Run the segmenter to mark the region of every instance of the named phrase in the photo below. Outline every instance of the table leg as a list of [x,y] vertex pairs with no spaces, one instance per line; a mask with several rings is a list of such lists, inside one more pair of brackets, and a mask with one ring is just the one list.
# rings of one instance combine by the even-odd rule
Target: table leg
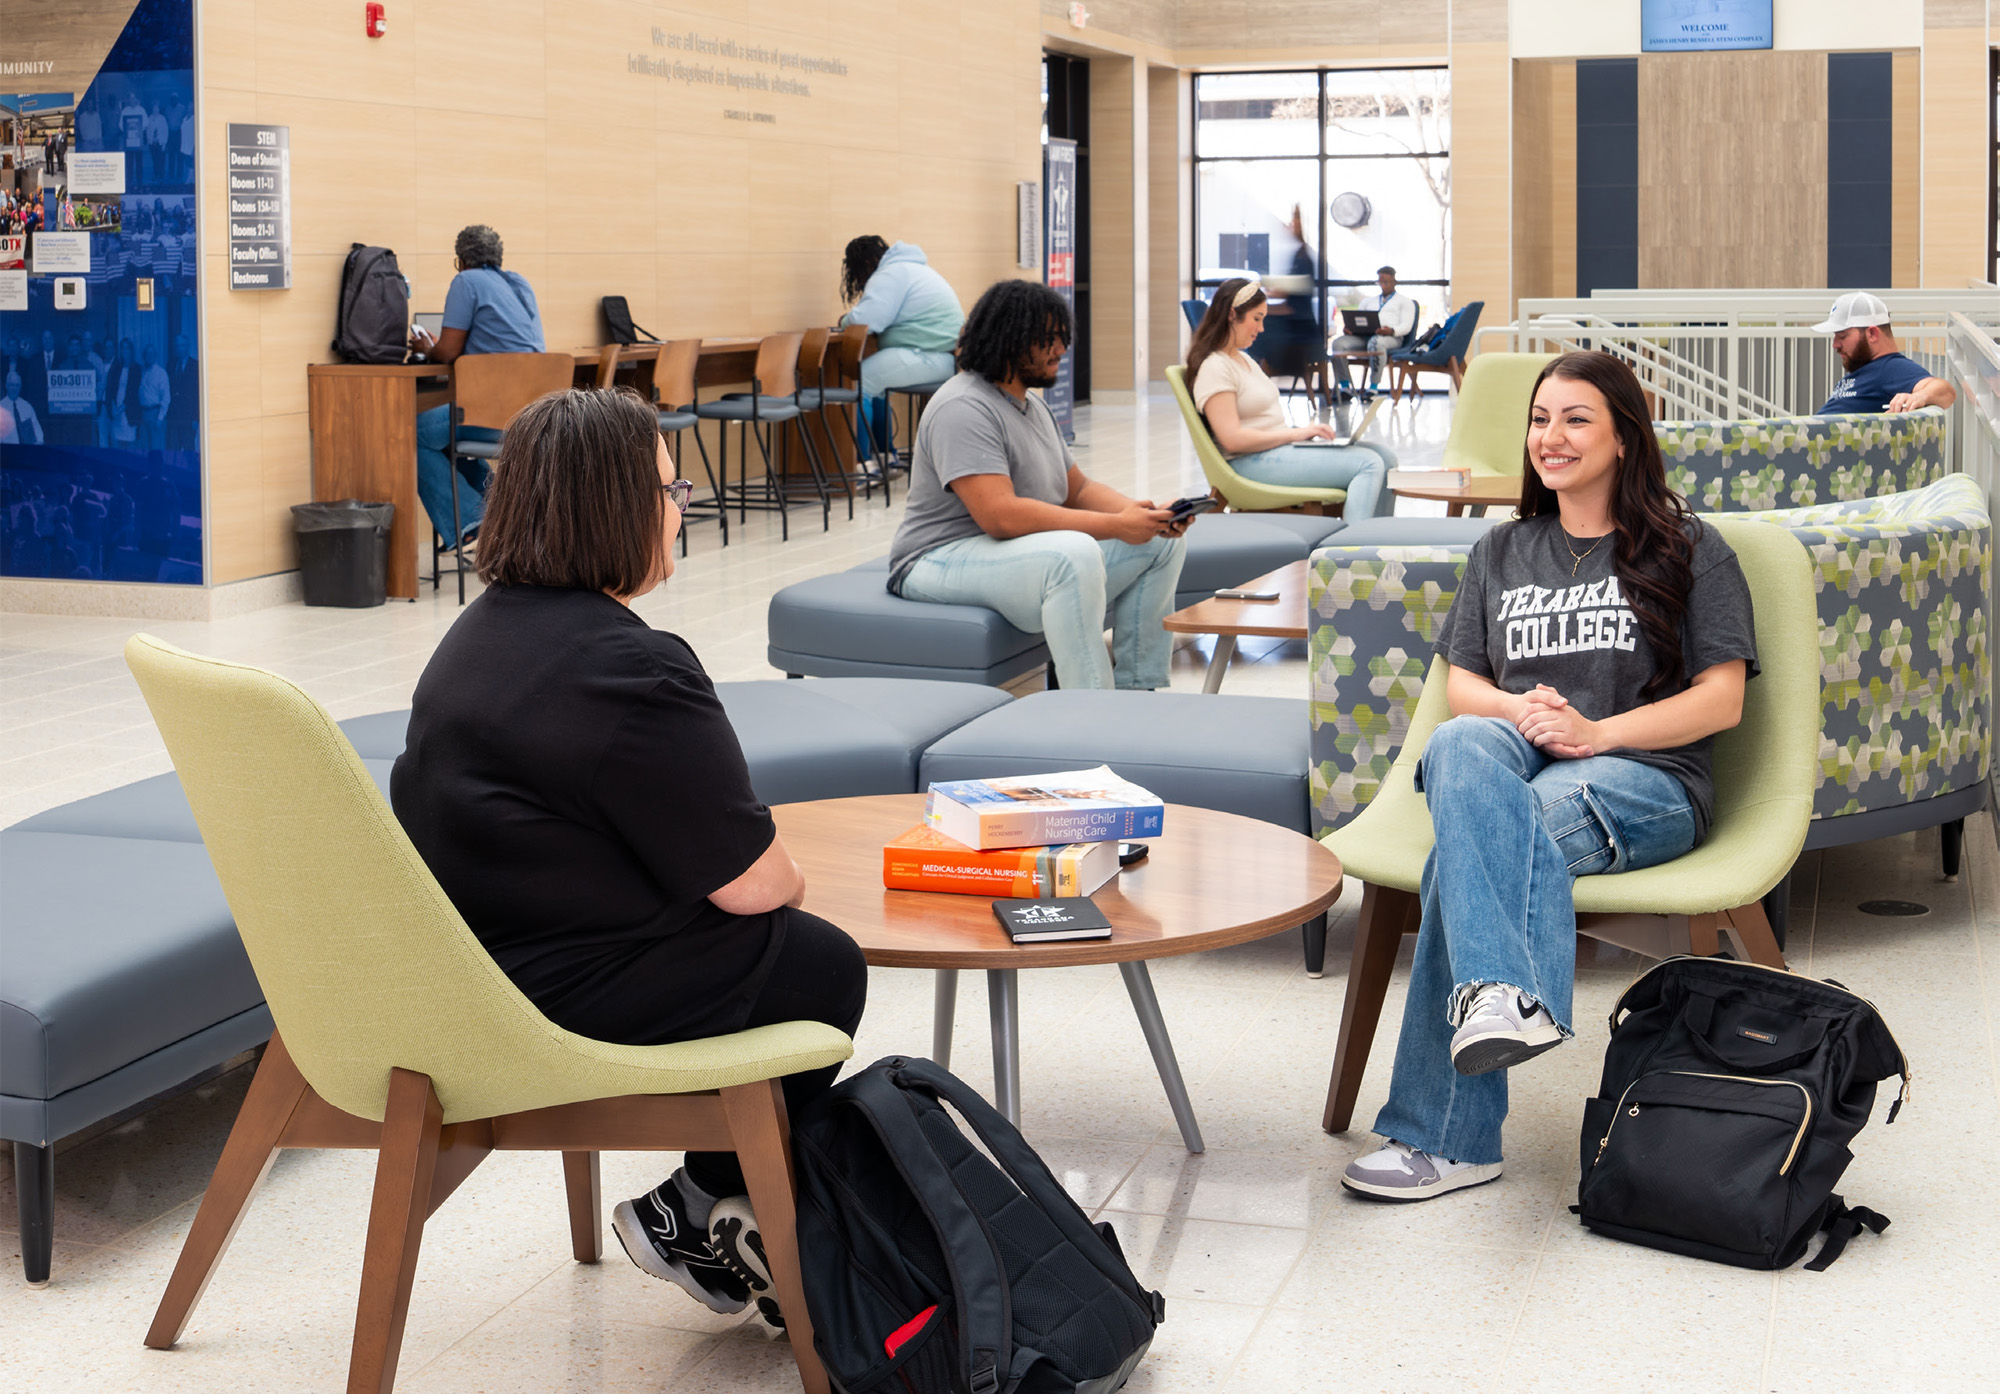
[[934,1012],[932,1060],[942,1068],[949,1069],[953,1035],[958,978],[958,969],[940,969],[935,971],[934,986]]
[[1237,636],[1229,634],[1221,634],[1216,637],[1215,647],[1206,674],[1203,691],[1206,695],[1218,693],[1224,675],[1237,646]]
[[1466,509],[1466,503],[1461,500],[1447,501],[1447,516],[1452,517],[1464,516]]
[[1144,961],[1120,962],[1119,968],[1187,1150],[1192,1153],[1201,1154],[1205,1148],[1150,978],[1150,973]]
[[1020,1120],[1019,1056],[1018,969],[987,971],[995,1085],[994,1103],[999,1112],[1018,1128]]

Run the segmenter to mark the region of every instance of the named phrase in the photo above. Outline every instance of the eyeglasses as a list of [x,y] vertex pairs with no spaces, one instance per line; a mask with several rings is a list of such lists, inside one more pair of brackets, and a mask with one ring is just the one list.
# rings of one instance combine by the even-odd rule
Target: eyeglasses
[[680,513],[685,514],[689,506],[693,490],[695,486],[693,482],[685,479],[678,479],[668,483],[661,483],[660,488],[667,493]]

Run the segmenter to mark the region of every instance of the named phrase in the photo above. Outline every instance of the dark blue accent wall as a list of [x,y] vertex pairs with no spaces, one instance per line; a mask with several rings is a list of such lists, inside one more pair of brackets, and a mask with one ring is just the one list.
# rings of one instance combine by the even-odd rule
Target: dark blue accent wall
[[1893,55],[1886,53],[1837,53],[1828,55],[1828,110],[1827,285],[1832,288],[1885,287],[1892,281],[1891,189],[1893,152]]
[[1597,289],[1638,287],[1638,60],[1634,58],[1578,60],[1576,67],[1577,109],[1577,212],[1576,247],[1577,295],[1587,296]]

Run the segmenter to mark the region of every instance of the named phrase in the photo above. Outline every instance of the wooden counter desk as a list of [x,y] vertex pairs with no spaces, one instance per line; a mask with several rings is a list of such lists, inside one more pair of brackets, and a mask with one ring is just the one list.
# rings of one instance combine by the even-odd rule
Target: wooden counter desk
[[[387,594],[412,601],[417,597],[420,558],[430,526],[415,489],[415,419],[419,411],[449,403],[450,367],[428,363],[307,365],[314,501],[349,499],[395,504],[387,572]],[[752,336],[704,339],[698,372],[704,398],[722,390],[749,386],[758,340]],[[601,348],[572,351],[585,386],[593,380]]]

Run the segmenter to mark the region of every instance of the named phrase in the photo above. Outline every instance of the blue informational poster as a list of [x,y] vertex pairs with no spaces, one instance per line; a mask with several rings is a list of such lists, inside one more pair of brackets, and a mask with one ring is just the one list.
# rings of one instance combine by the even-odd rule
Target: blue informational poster
[[1642,52],[1657,52],[1772,49],[1773,45],[1773,0],[1642,0]]
[[200,345],[195,167],[199,128],[194,113],[192,0],[140,0],[86,92],[0,95],[0,123],[19,158],[14,187],[0,203],[0,401],[0,574],[15,577],[193,584],[203,581]]
[[[1076,215],[1078,190],[1076,141],[1051,137],[1046,141],[1044,159],[1045,220],[1044,239],[1045,256],[1044,283],[1059,292],[1075,312]],[[1055,384],[1044,390],[1044,398],[1066,440],[1074,442],[1073,408],[1074,404],[1073,354],[1064,354]]]

